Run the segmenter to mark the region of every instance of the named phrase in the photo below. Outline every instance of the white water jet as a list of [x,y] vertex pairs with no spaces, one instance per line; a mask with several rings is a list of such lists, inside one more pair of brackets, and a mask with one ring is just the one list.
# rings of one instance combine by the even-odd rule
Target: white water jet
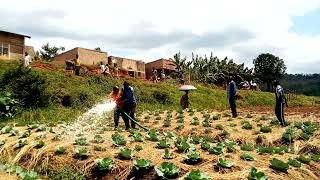
[[66,127],[66,133],[68,134],[71,141],[74,140],[75,136],[78,134],[86,134],[90,136],[94,135],[93,134],[89,134],[94,130],[103,124],[107,124],[106,123],[101,121],[105,120],[105,113],[112,111],[115,108],[116,104],[115,102],[109,99],[105,99],[104,101],[96,105],[87,111],[79,117],[77,119],[75,122],[71,124]]

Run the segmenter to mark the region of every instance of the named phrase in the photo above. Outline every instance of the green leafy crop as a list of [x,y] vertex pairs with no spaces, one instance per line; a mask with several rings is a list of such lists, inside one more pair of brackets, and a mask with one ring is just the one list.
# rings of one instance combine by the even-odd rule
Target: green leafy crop
[[152,166],[152,161],[143,159],[136,159],[138,160],[134,160],[134,162],[133,162],[135,170],[140,171],[140,170],[144,171],[145,170],[149,170]]
[[75,144],[78,145],[88,145],[87,139],[84,137],[79,137],[81,138],[78,138],[75,140]]
[[126,141],[124,137],[120,134],[117,132],[114,134],[112,134],[112,142],[115,146],[126,145]]
[[211,180],[211,177],[207,175],[199,170],[193,170],[187,174],[184,179],[187,180]]
[[260,129],[261,132],[265,133],[269,133],[273,130],[269,127],[267,126],[262,126]]
[[84,147],[78,147],[80,148],[76,148],[75,151],[74,157],[77,159],[84,159],[88,158],[88,153],[89,153],[87,149]]
[[157,148],[162,149],[169,148],[171,145],[169,141],[165,138],[160,140],[159,141],[157,144]]
[[106,171],[110,170],[114,167],[115,163],[113,159],[109,157],[105,158],[99,159],[96,160],[96,166],[98,170],[102,171]]
[[218,160],[218,164],[217,162],[218,166],[219,166],[223,168],[230,168],[234,165],[233,164],[232,162],[222,158],[219,158]]
[[288,160],[288,164],[291,166],[296,167],[301,167],[301,164],[298,160],[289,158]]
[[266,180],[268,179],[266,175],[265,176],[264,172],[260,171],[257,171],[257,169],[253,167],[252,167],[248,176],[248,180]]
[[133,157],[134,153],[131,149],[125,148],[121,148],[119,154],[118,152],[118,156],[120,159],[129,160]]
[[170,162],[163,162],[161,165],[156,167],[155,170],[158,176],[165,179],[173,179],[177,177],[180,171],[180,170],[177,166]]
[[254,159],[254,158],[251,154],[247,153],[245,153],[240,156],[241,158],[242,159],[248,161],[253,161]]
[[273,169],[283,172],[287,172],[288,168],[289,170],[289,165],[286,163],[282,161],[275,158],[274,158],[269,162],[271,163],[270,167]]

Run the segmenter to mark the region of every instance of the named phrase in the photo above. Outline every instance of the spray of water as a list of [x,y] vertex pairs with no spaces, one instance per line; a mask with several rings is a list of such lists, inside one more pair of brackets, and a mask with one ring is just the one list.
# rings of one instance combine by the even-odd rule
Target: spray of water
[[75,139],[76,135],[81,134],[85,134],[88,136],[92,136],[92,131],[93,131],[97,128],[101,127],[101,125],[105,125],[106,123],[106,114],[114,109],[116,105],[115,102],[109,99],[105,99],[104,101],[96,105],[83,114],[73,123],[65,127],[66,129],[66,133],[68,134],[68,138],[72,141]]

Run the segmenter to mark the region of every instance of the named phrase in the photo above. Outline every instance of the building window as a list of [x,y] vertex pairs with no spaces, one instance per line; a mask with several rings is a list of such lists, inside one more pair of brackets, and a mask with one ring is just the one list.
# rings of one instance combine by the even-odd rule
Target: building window
[[0,43],[0,55],[3,56],[9,56],[9,45],[8,44]]

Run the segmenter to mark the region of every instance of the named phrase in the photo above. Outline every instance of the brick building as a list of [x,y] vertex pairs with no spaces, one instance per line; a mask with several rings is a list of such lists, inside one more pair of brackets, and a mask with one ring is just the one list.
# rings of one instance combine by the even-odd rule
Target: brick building
[[24,56],[25,48],[24,50],[25,44],[25,38],[32,38],[29,36],[10,32],[2,31],[0,29],[0,59],[15,60],[22,59]]
[[158,77],[163,70],[166,76],[167,77],[171,75],[171,73],[176,71],[176,66],[171,59],[163,59],[163,58],[152,62],[146,63],[145,67],[146,73],[146,78],[149,79],[150,79],[152,75],[152,71],[153,67],[158,71]]
[[82,65],[96,65],[102,62],[105,64],[108,62],[108,57],[107,52],[105,52],[94,50],[78,47],[75,48],[70,50],[62,53],[58,55],[53,58],[53,62],[59,64],[64,64],[66,60],[70,60],[75,59],[76,55],[78,54]]
[[122,74],[141,79],[145,79],[146,78],[145,73],[145,63],[142,61],[130,59],[119,57],[113,56],[109,56],[108,59],[108,63],[109,65],[118,67]]

